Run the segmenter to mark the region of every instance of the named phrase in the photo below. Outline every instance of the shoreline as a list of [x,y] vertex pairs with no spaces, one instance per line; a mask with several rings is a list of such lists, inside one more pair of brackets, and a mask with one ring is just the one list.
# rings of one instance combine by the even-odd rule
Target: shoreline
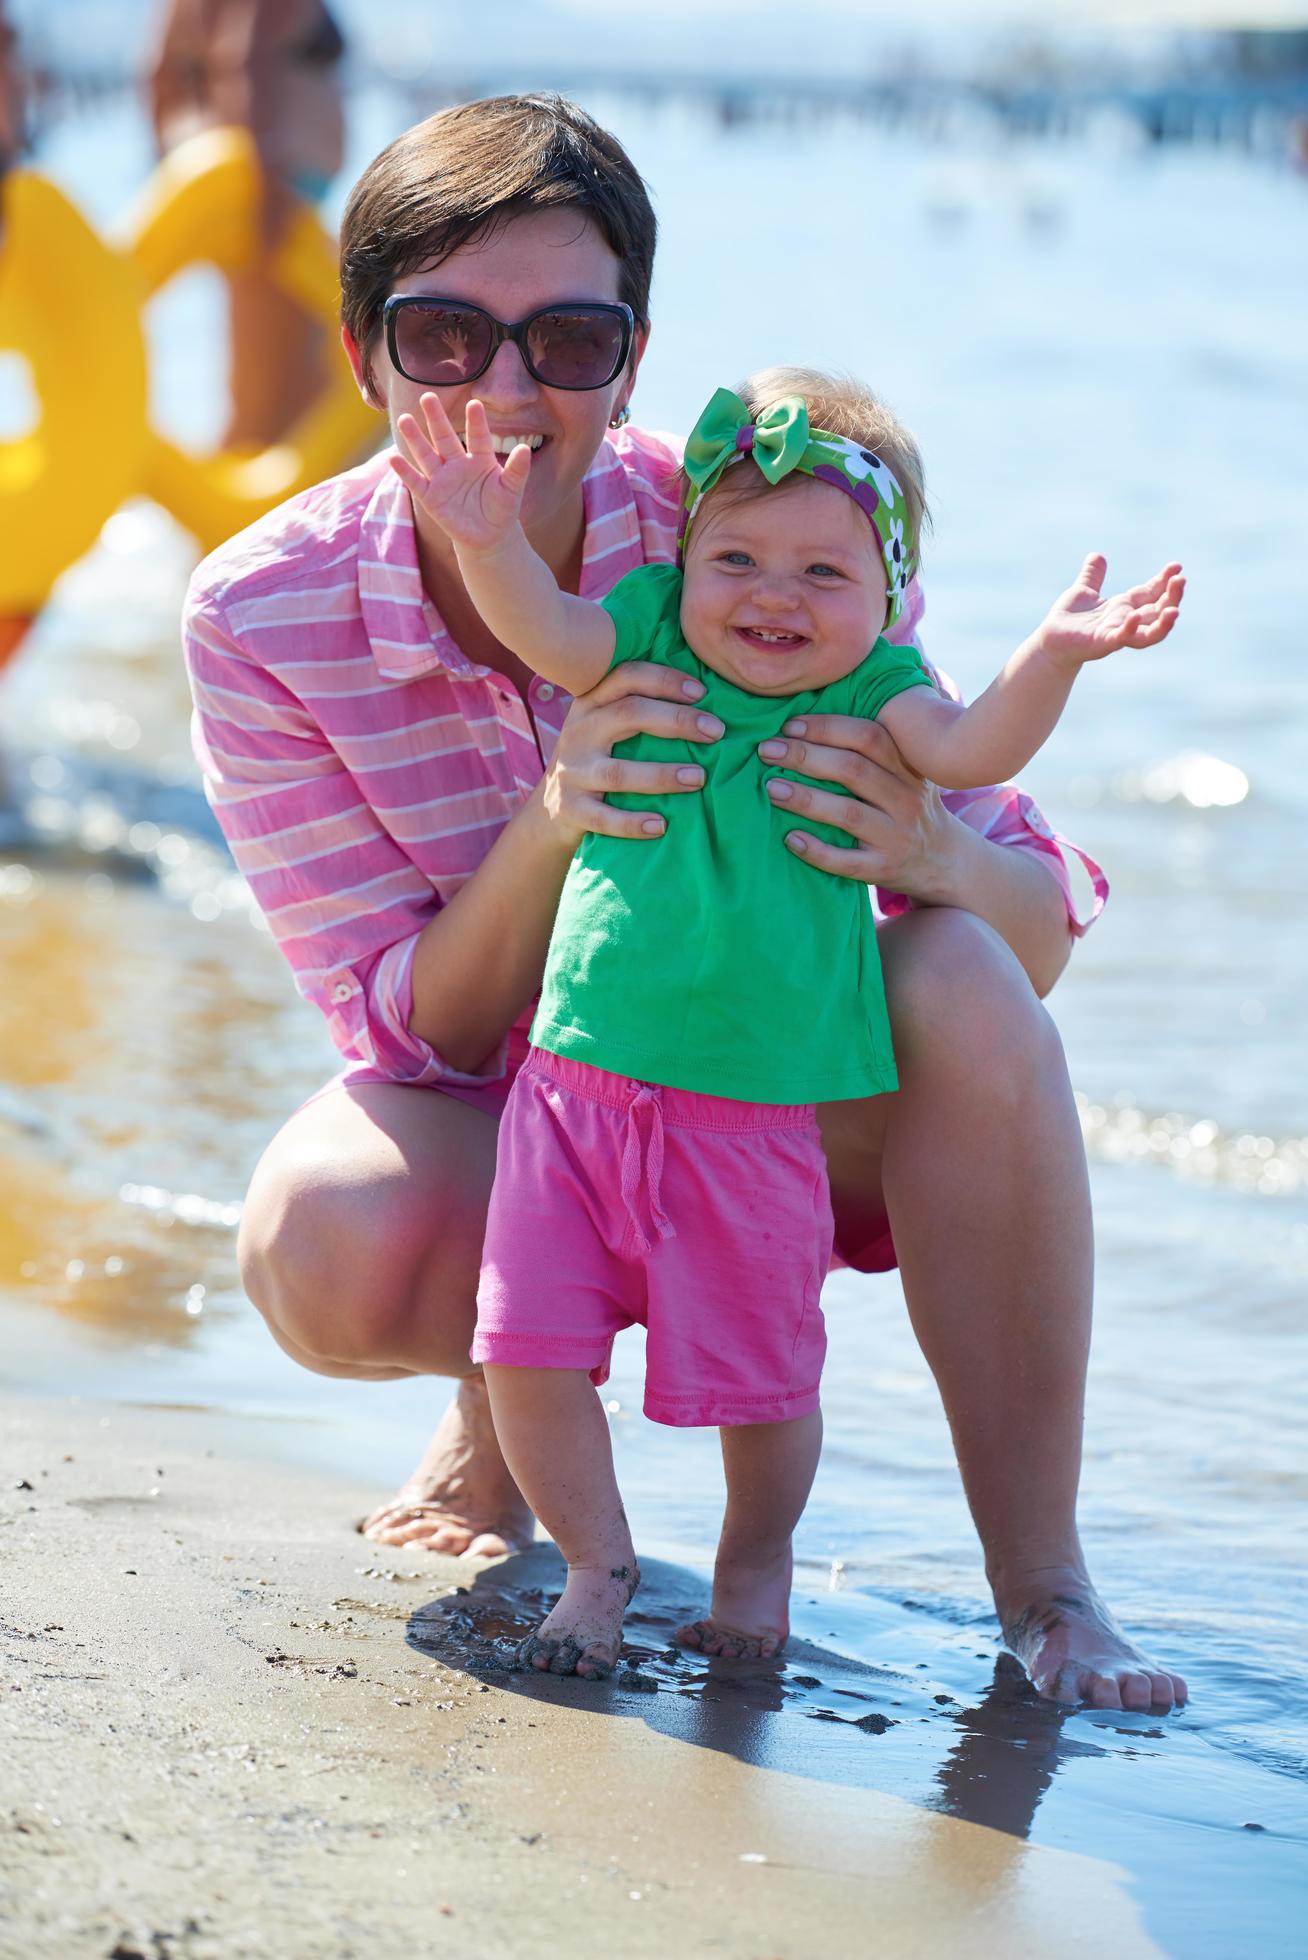
[[[759,1715],[726,1693],[686,1700],[659,1687],[662,1729],[650,1724],[650,1688],[532,1680],[459,1663],[450,1636],[417,1644],[464,1588],[494,1598],[495,1575],[511,1563],[519,1588],[557,1585],[558,1556],[546,1545],[496,1568],[371,1546],[343,1526],[363,1505],[363,1491],[345,1480],[267,1460],[239,1417],[8,1395],[0,1397],[0,1529],[7,1740],[0,1845],[0,1954],[220,1960],[277,1952],[300,1960],[407,1954],[419,1942],[478,1956],[711,1954],[794,1960],[862,1949],[872,1917],[887,1951],[944,1960],[968,1944],[1008,1954],[1157,1954],[1121,1870],[1101,1860],[1043,1847],[823,1773],[801,1749],[795,1771],[750,1761]],[[675,1587],[689,1576],[663,1566],[661,1581]]]

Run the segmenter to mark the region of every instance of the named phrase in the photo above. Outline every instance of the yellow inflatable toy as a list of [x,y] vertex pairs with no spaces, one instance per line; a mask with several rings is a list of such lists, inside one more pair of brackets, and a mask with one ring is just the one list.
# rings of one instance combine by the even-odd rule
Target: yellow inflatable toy
[[[378,418],[360,399],[343,356],[330,384],[283,440],[263,450],[220,451],[203,457],[189,454],[155,433],[151,436],[143,487],[189,528],[208,551],[281,500],[339,470],[377,438]],[[122,227],[120,238],[150,294],[186,266],[203,261],[226,271],[251,264],[258,254],[259,168],[254,146],[246,131],[204,130],[167,155]],[[298,209],[272,263],[275,281],[310,313],[319,314],[335,336],[339,320],[339,292],[335,246],[307,206]]]
[[0,441],[0,654],[16,644],[25,623],[38,611],[58,575],[93,544],[104,521],[124,499],[141,489],[148,437],[146,357],[141,324],[139,283],[131,265],[103,243],[53,183],[22,169],[6,177],[0,191],[0,354],[16,352],[29,368],[39,413],[35,426],[14,440]]

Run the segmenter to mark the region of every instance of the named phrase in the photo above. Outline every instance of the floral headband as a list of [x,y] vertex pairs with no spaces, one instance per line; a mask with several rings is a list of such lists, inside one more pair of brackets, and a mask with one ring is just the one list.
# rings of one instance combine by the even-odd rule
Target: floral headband
[[883,461],[873,452],[839,436],[810,427],[807,406],[800,397],[786,397],[753,418],[742,399],[727,389],[718,389],[700,416],[686,442],[683,464],[687,485],[681,528],[682,545],[697,506],[732,464],[749,455],[771,485],[797,470],[843,491],[865,512],[879,541],[887,573],[888,622],[892,624],[902,612],[904,592],[916,568],[917,554],[909,525],[907,504],[899,482]]

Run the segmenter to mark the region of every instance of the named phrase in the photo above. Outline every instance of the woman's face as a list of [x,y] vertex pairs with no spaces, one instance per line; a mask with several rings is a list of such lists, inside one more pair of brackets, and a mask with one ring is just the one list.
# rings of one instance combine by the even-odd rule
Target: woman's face
[[[396,280],[394,293],[470,301],[504,322],[515,322],[537,309],[565,301],[617,301],[620,264],[594,224],[576,211],[561,210],[527,214],[507,221],[450,253],[436,266]],[[581,521],[580,486],[614,413],[629,398],[645,337],[639,331],[627,368],[607,387],[578,393],[549,388],[531,378],[514,343],[501,343],[486,371],[473,383],[440,389],[441,401],[455,429],[461,433],[468,399],[483,401],[492,434],[536,443],[522,516],[527,531],[550,530],[560,519]],[[380,334],[372,354],[372,371],[393,431],[399,413],[416,413],[423,386],[402,376],[392,365]],[[347,331],[343,337],[357,376],[361,375],[357,349]]]

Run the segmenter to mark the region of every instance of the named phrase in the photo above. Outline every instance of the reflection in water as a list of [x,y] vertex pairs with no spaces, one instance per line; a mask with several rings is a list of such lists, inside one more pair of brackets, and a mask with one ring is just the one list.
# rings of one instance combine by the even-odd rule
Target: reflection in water
[[1067,1713],[1037,1698],[1015,1660],[1002,1655],[980,1704],[968,1707],[917,1674],[859,1663],[803,1643],[794,1643],[783,1661],[709,1661],[671,1645],[671,1635],[699,1590],[697,1575],[657,1560],[645,1563],[639,1610],[630,1615],[620,1670],[608,1684],[587,1683],[513,1670],[514,1647],[553,1604],[562,1586],[562,1564],[553,1548],[540,1546],[487,1570],[472,1583],[421,1607],[409,1618],[408,1641],[421,1651],[479,1678],[493,1677],[507,1691],[555,1702],[575,1697],[624,1715],[637,1714],[654,1730],[755,1765],[903,1796],[959,1819],[1024,1839],[1059,1767],[1072,1759],[1107,1757],[1112,1751],[1062,1734]]
[[960,1735],[936,1773],[939,1794],[936,1807],[952,1815],[1021,1837],[1028,1836],[1036,1811],[1060,1764],[1075,1757],[1104,1757],[1107,1750],[1061,1735],[1067,1712],[1036,1696],[1017,1661],[1003,1654],[996,1661],[993,1683],[979,1706],[961,1709],[950,1716]]
[[111,942],[117,924],[113,914],[80,891],[62,916],[53,906],[33,901],[24,888],[24,903],[9,902],[3,910],[2,937],[5,984],[0,993],[0,1047],[6,1084],[43,1089],[76,1077],[85,1064],[88,1039],[94,1035],[102,1007],[97,992],[114,988],[115,948]]
[[235,1287],[234,1247],[225,1243],[218,1261],[210,1233],[201,1235],[175,1225],[160,1226],[109,1198],[80,1196],[56,1162],[21,1162],[0,1154],[0,1291],[49,1309],[122,1349],[149,1342],[179,1348],[196,1342],[202,1315],[215,1292]]

